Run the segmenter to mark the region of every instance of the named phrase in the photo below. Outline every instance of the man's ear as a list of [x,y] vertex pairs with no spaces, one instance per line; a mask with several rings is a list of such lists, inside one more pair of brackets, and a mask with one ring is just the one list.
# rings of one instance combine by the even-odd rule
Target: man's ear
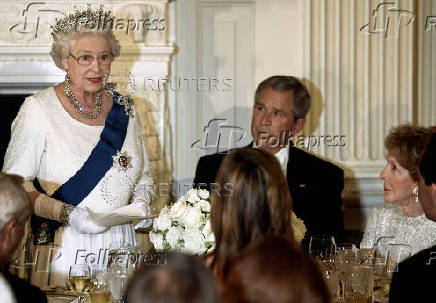
[[303,128],[306,121],[306,118],[300,118],[302,119],[298,119],[294,124],[291,129],[291,133],[293,137],[294,136],[301,132]]
[[17,224],[18,223],[16,219],[15,218],[11,220],[10,220],[3,228],[0,233],[0,241],[4,242],[8,243],[7,242],[11,241],[12,236],[12,232],[14,228]]

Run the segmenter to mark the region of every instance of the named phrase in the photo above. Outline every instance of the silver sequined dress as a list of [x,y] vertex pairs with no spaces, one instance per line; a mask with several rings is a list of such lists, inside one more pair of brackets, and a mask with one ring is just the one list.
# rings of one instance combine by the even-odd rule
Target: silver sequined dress
[[[57,97],[54,88],[48,88],[26,99],[12,125],[12,136],[6,153],[3,171],[23,176],[27,180],[37,179],[60,185],[64,183],[81,168],[98,142],[104,126],[91,126],[78,121],[70,116],[65,110]],[[137,202],[151,202],[153,191],[151,169],[146,150],[138,115],[130,116],[126,137],[121,151],[131,157],[131,166],[125,170],[114,164],[90,193],[77,206],[83,208],[88,207],[96,212],[103,212]],[[104,256],[112,242],[122,242],[127,244],[136,245],[137,241],[134,229],[130,223],[111,227],[108,231],[101,234],[81,234],[77,232],[70,226],[60,227],[55,234],[53,255],[50,264],[48,281],[44,282],[50,285],[59,285],[66,282],[70,265],[84,262],[105,264]]]
[[[394,258],[397,262],[403,260],[409,256],[429,247],[436,245],[436,222],[426,218],[425,214],[415,217],[410,217],[403,214],[397,205],[384,203],[375,207],[367,222],[363,239],[360,245],[361,248],[370,248],[377,247],[378,251],[385,256],[389,250]],[[377,242],[381,237],[381,240]]]

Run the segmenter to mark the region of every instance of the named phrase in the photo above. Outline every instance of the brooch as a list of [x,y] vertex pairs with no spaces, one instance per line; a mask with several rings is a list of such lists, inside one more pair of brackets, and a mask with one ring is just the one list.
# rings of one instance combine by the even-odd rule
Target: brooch
[[119,170],[127,170],[127,169],[132,167],[131,162],[132,157],[128,155],[126,151],[123,152],[117,151],[117,154],[113,156],[112,155],[113,161],[115,166],[117,166]]
[[133,108],[133,103],[132,99],[128,96],[121,95],[117,98],[116,102],[120,105],[124,106],[125,111],[127,116],[134,117]]

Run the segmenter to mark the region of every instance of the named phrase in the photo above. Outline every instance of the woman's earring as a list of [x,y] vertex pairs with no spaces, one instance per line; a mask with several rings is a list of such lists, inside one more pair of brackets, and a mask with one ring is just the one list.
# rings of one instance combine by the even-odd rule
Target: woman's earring
[[418,186],[415,186],[412,190],[412,195],[414,198],[416,203],[419,203],[418,188]]

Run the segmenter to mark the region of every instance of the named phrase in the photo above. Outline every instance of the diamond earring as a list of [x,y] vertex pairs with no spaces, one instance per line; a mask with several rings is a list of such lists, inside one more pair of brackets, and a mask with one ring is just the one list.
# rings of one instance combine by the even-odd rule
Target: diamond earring
[[412,195],[414,198],[416,203],[419,203],[418,188],[416,185],[412,190]]

